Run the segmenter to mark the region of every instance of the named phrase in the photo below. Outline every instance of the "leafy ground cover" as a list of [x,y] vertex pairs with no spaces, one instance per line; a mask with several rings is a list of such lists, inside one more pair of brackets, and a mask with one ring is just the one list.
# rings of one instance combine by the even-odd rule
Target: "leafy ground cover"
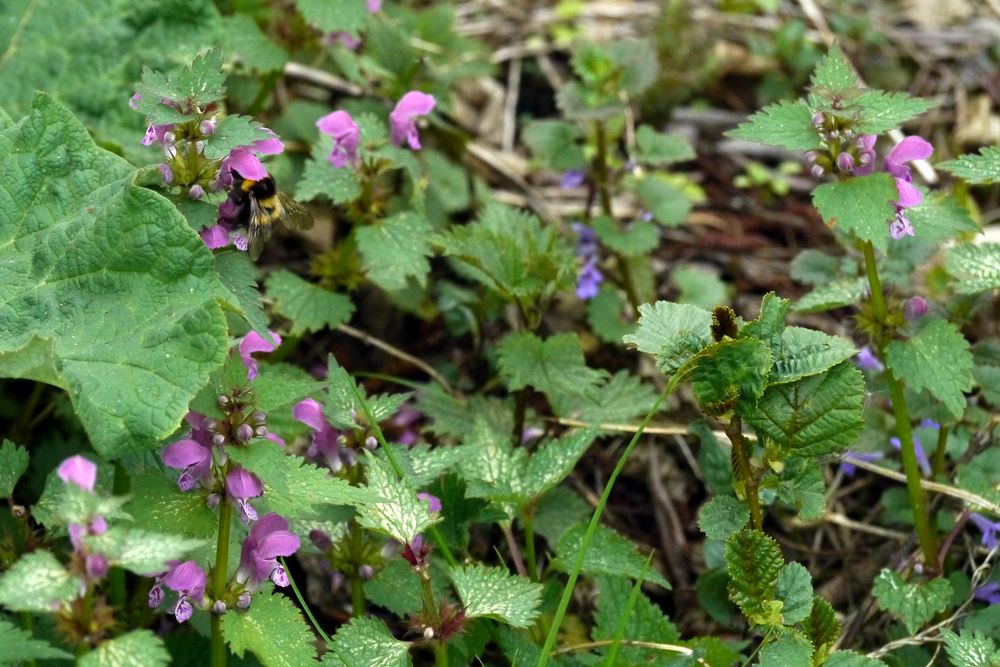
[[1000,451],[994,442],[1000,379],[996,318],[1000,249],[992,226],[1000,164],[995,126],[993,7],[909,2],[901,13],[851,2],[460,2],[276,0],[136,2],[20,0],[0,10],[0,323],[0,663],[107,665],[736,665],[1000,665]]

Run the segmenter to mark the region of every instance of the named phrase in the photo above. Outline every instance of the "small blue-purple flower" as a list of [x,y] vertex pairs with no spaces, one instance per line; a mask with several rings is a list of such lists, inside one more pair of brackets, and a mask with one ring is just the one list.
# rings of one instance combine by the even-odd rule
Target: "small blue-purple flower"
[[969,516],[970,521],[981,531],[982,535],[981,543],[989,549],[996,547],[998,542],[997,535],[1000,530],[1000,522],[992,521],[980,513],[972,512]]
[[[193,615],[193,606],[190,601],[199,603],[203,601],[206,583],[206,575],[203,569],[192,559],[175,565],[162,579],[162,584],[179,594],[179,599],[172,612],[179,623],[183,623]],[[162,601],[162,590],[156,597],[158,601]],[[149,603],[153,606],[154,597],[151,592]]]
[[[925,451],[917,437],[913,435],[913,441],[917,462],[925,477],[930,477],[932,473],[931,467]],[[890,445],[897,450],[901,450],[901,441],[896,437],[890,438]]]
[[995,581],[991,581],[975,589],[974,594],[975,599],[986,603],[989,605],[1000,604],[1000,582]]
[[430,512],[437,513],[442,510],[442,505],[441,500],[436,496],[425,492],[421,492],[417,494],[418,499],[424,501],[428,506]]
[[577,296],[583,300],[588,300],[596,296],[604,279],[603,275],[598,267],[596,257],[586,261],[581,269],[578,279],[576,291]]
[[882,459],[885,455],[880,452],[847,452],[839,468],[843,475],[847,477],[852,477],[856,472],[857,468],[851,461],[859,461],[870,462]]
[[564,171],[561,178],[560,187],[563,189],[571,189],[581,187],[586,181],[584,170],[573,169]]
[[860,369],[870,371],[877,372],[881,372],[885,370],[885,366],[874,353],[869,346],[863,346],[856,355],[856,363]]

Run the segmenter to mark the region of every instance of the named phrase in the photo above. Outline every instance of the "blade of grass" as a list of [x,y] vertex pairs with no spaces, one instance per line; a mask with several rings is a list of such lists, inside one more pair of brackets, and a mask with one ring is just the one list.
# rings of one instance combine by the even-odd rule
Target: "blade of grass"
[[604,663],[604,667],[613,667],[623,639],[627,622],[638,599],[640,589],[653,554],[651,552],[648,556],[630,592],[625,609],[617,624],[610,649]]

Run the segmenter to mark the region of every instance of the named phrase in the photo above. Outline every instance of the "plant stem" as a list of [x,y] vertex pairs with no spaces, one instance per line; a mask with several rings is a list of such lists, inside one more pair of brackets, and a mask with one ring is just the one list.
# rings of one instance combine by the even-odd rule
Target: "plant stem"
[[351,578],[352,612],[352,617],[358,618],[365,614],[365,608],[366,604],[364,592],[363,583],[360,577],[356,575]]
[[[926,498],[920,483],[922,478],[917,460],[907,405],[902,382],[896,378],[891,368],[887,367],[885,375],[892,403],[897,435],[901,444],[900,450],[906,479],[908,496],[919,543],[927,566],[931,568],[936,567],[938,549],[937,536],[931,526],[927,510]],[[873,244],[866,240],[864,248],[866,270],[874,315],[878,329],[874,340],[880,356],[885,360],[887,311],[878,274]]]
[[945,462],[945,458],[949,429],[947,426],[942,425],[939,430],[938,437],[937,446],[935,451],[932,469],[935,477],[944,473]]
[[440,641],[436,641],[433,646],[435,658],[435,667],[448,667],[449,663],[448,659],[447,644]]
[[319,625],[308,604],[302,595],[295,582],[283,557],[279,557],[279,561],[285,570],[289,580],[290,587],[308,619],[319,636],[328,644],[331,642],[330,638]]
[[[212,598],[217,600],[223,598],[228,577],[227,573],[232,507],[225,497],[219,504],[219,525],[215,564],[212,570],[211,587]],[[221,630],[221,615],[211,614],[211,667],[226,667],[228,653]]]
[[536,549],[533,522],[534,524],[534,507],[527,507],[522,514],[522,524],[524,531],[528,573],[531,581],[538,581],[538,572],[536,556]]
[[583,538],[581,546],[571,570],[538,660],[535,667],[545,667],[555,646],[557,636],[566,612],[587,551],[599,524],[602,515],[616,481],[642,434],[666,397],[674,390],[681,380],[681,375],[679,371],[673,376],[646,415],[626,448],[621,455],[606,484]]
[[[109,593],[111,604],[119,608],[124,608],[126,597],[126,583],[125,570],[119,567],[112,567],[108,574],[110,589]],[[114,495],[119,496],[129,495],[130,490],[130,477],[120,462],[116,462],[114,467],[113,490]]]
[[520,446],[522,442],[527,405],[527,388],[521,388],[515,392],[515,404],[512,433],[512,439],[515,447]]
[[752,525],[756,530],[763,530],[762,515],[759,502],[758,484],[751,467],[750,458],[741,430],[741,419],[736,415],[727,426],[725,431],[733,446],[733,455],[736,465],[737,478],[743,484],[743,489],[750,512]]

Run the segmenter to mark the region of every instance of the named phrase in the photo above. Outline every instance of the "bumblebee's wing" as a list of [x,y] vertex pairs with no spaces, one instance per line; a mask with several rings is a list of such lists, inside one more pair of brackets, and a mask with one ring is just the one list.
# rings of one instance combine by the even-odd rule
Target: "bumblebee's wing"
[[250,211],[247,235],[248,239],[248,254],[252,260],[258,259],[263,249],[265,242],[270,238],[272,230],[270,219],[268,215],[261,206],[256,198],[251,197],[249,203]]
[[313,219],[310,213],[300,204],[282,193],[278,193],[277,196],[283,211],[281,222],[286,226],[292,229],[311,229],[313,225]]

